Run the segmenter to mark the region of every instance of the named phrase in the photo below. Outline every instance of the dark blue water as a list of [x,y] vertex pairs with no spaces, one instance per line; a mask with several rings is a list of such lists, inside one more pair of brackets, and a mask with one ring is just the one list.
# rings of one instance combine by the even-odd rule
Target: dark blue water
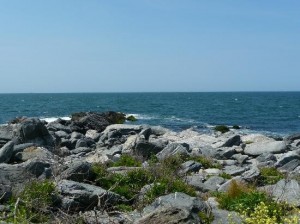
[[251,130],[258,131],[265,131],[284,135],[300,131],[300,92],[234,92],[230,93],[89,93],[55,94],[0,94],[0,123],[5,123],[14,118],[20,116],[39,117],[44,118],[69,116],[72,112],[87,111],[109,111],[107,110],[120,111],[129,114],[135,114],[139,119],[138,123],[145,123],[153,125],[161,125],[176,130],[180,130],[197,126],[198,129],[204,129],[212,125],[224,124],[229,125],[240,125]]

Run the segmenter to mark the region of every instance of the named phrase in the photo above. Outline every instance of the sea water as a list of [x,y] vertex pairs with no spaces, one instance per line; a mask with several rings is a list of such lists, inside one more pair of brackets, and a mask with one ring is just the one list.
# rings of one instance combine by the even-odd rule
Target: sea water
[[215,125],[239,125],[245,130],[281,135],[286,135],[300,131],[300,92],[219,92],[203,93],[198,93],[75,93],[53,94],[0,94],[0,124],[4,124],[16,117],[24,116],[31,117],[37,117],[51,121],[59,117],[65,117],[66,120],[73,112],[88,111],[118,111],[133,115],[138,118],[137,124],[141,124],[160,125],[178,131],[189,128],[193,128],[202,131],[208,130]]

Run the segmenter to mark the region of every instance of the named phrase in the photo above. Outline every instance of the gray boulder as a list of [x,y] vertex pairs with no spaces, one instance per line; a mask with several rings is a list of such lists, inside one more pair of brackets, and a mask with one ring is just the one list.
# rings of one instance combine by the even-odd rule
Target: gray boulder
[[295,159],[300,160],[300,156],[298,152],[296,151],[291,151],[285,154],[281,157],[278,160],[275,164],[276,167],[280,167],[291,161]]
[[9,162],[9,161],[11,158],[13,154],[14,144],[16,144],[12,141],[10,141],[4,145],[0,150],[0,163],[5,163]]
[[9,141],[11,141],[13,138],[13,125],[4,125],[2,126],[1,124],[0,129],[0,147],[4,146],[3,145]]
[[289,142],[292,142],[296,140],[300,139],[300,133],[296,133],[291,135],[287,137],[286,136],[286,140]]
[[180,172],[181,173],[185,174],[191,172],[195,172],[199,171],[199,170],[202,166],[202,164],[201,163],[190,160],[191,161],[188,161],[182,164],[181,163]]
[[178,154],[184,155],[188,155],[190,151],[189,146],[190,145],[186,144],[182,143],[183,144],[177,143],[172,143],[168,145],[161,151],[156,155],[158,159],[162,160],[170,156]]
[[236,135],[232,137],[231,137],[225,141],[225,142],[222,146],[222,147],[226,147],[239,146],[241,143],[242,142],[241,139],[240,135]]
[[205,192],[206,191],[204,185],[205,176],[204,175],[196,174],[195,175],[187,176],[186,178],[186,182],[187,184],[192,186],[197,190],[203,192]]
[[36,118],[29,118],[22,121],[22,122],[18,124],[16,129],[14,130],[16,138],[18,139],[19,143],[35,143],[42,146],[50,147],[50,148],[54,147],[54,140],[52,136],[49,133],[46,127],[43,122]]
[[285,172],[290,172],[294,171],[297,167],[300,167],[300,160],[298,159],[294,159],[285,164],[281,167],[280,166],[280,170],[287,171]]
[[208,209],[206,204],[198,198],[191,197],[183,193],[178,192],[174,193],[160,197],[157,199],[150,205],[144,208],[142,213],[142,217],[134,222],[136,224],[162,223],[186,224],[199,223],[203,222],[202,221],[197,213],[201,211],[204,212]]
[[148,141],[142,138],[139,138],[136,143],[134,150],[135,154],[143,156],[144,158],[148,158],[152,155],[154,155],[158,153],[164,149],[161,146],[161,145],[151,143]]
[[258,156],[264,153],[271,153],[273,154],[280,153],[284,152],[287,148],[287,146],[285,142],[283,141],[272,141],[268,142],[259,142],[257,143],[247,144],[245,149],[244,152],[247,155],[254,156]]
[[60,180],[57,185],[58,192],[63,196],[62,201],[62,208],[67,211],[81,211],[92,210],[96,207],[105,209],[110,207],[122,201],[122,199],[119,195],[96,186],[88,184],[75,182],[70,180]]
[[216,191],[220,186],[222,184],[225,182],[225,179],[221,177],[217,176],[212,176],[208,178],[208,180],[204,182],[204,187],[205,191]]
[[76,161],[68,165],[68,168],[61,173],[61,178],[64,179],[71,180],[79,182],[83,182],[85,180],[90,180],[94,177],[94,173],[92,171],[91,164],[86,162],[80,161]]
[[274,185],[267,186],[263,189],[265,190],[271,194],[275,199],[275,200],[287,202],[289,204],[298,207],[300,206],[300,186],[298,181],[291,179],[293,180],[281,180]]
[[232,165],[230,166],[226,166],[224,167],[224,171],[225,173],[230,175],[232,176],[236,176],[242,174],[244,172],[245,172],[246,169],[243,167]]

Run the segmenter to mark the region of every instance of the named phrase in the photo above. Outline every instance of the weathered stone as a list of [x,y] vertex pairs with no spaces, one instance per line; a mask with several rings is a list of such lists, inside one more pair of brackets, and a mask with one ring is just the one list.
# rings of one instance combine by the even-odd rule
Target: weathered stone
[[253,167],[249,170],[245,172],[241,175],[243,179],[249,182],[251,182],[255,180],[260,174],[260,170],[256,167],[255,166]]
[[300,160],[300,156],[297,151],[291,151],[285,154],[280,158],[278,160],[275,164],[276,167],[280,167],[291,161],[295,159]]
[[16,144],[12,141],[10,141],[4,145],[0,150],[0,163],[7,163],[11,158],[13,154],[14,144]]
[[233,181],[236,181],[238,183],[245,183],[245,182],[240,176],[236,176],[238,177],[235,177],[227,181],[221,185],[218,189],[219,192],[227,192],[229,188]]
[[170,156],[178,154],[187,155],[188,155],[190,150],[189,151],[189,146],[186,144],[172,143],[167,146],[161,151],[156,155],[160,160],[164,159]]
[[199,218],[198,212],[203,211],[204,213],[207,209],[206,204],[199,199],[194,197],[191,197],[183,193],[178,192],[172,194],[166,195],[158,198],[150,205],[144,208],[142,214],[142,218],[138,219],[134,223],[138,224],[161,223],[180,224],[184,224],[201,223],[200,216]]
[[62,172],[61,177],[63,179],[71,180],[79,182],[81,182],[85,180],[89,180],[93,178],[94,177],[94,173],[92,171],[91,164],[86,162],[78,161],[71,163],[68,168],[64,171]]
[[236,154],[231,157],[237,160],[239,164],[244,164],[245,162],[249,157],[250,156],[240,154]]
[[122,201],[122,198],[118,195],[114,193],[93,185],[83,183],[79,183],[71,180],[60,180],[57,185],[58,192],[63,196],[62,201],[62,208],[67,211],[78,211],[93,210],[95,206],[102,206],[102,208],[109,207],[118,203]]
[[199,170],[202,166],[202,164],[201,163],[190,160],[191,161],[184,162],[186,163],[181,164],[181,168],[180,166],[181,170],[180,171],[185,174],[191,172],[195,172],[199,171]]
[[187,176],[186,179],[187,184],[193,186],[196,190],[201,191],[205,191],[204,188],[204,183],[203,183],[205,179],[205,176],[204,175],[194,174],[196,175]]
[[213,176],[208,179],[208,180],[204,182],[204,189],[208,191],[216,191],[220,186],[222,184],[225,182],[225,179],[221,177],[217,176]]
[[285,142],[283,141],[272,141],[270,142],[263,142],[248,144],[245,149],[244,152],[245,154],[253,156],[258,156],[264,153],[271,153],[275,154],[277,153],[281,153],[285,151],[287,147]]
[[231,166],[226,166],[224,167],[224,171],[225,173],[230,175],[233,176],[239,175],[242,174],[245,170],[245,168],[243,167],[241,167],[233,165]]
[[15,156],[15,160],[22,161],[24,161],[23,162],[34,158],[39,159],[45,159],[50,158],[52,157],[52,153],[51,153],[46,149],[45,148],[32,146],[32,147],[25,148],[22,152],[17,153]]
[[290,161],[285,164],[281,167],[280,166],[280,170],[282,170],[290,172],[294,170],[298,167],[300,166],[300,160],[298,159],[294,159]]
[[276,200],[280,201],[284,201],[293,206],[299,207],[300,205],[300,186],[297,180],[281,180],[274,185],[266,186],[264,189],[272,195],[275,199]]
[[18,124],[16,129],[15,130],[15,135],[19,142],[20,143],[35,143],[42,146],[53,147],[54,147],[54,140],[52,136],[49,133],[46,127],[43,122],[36,118],[29,118],[22,121],[22,122]]
[[239,146],[241,143],[241,139],[240,135],[234,135],[236,136],[231,137],[228,139],[226,141],[222,146],[222,147],[226,147]]

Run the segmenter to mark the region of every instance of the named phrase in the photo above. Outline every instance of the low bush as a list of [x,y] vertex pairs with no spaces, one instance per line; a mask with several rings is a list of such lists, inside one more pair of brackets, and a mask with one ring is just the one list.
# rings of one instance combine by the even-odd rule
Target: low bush
[[283,174],[275,168],[273,167],[262,167],[264,168],[260,168],[260,177],[258,179],[258,184],[261,185],[273,184],[277,183],[277,182],[285,177],[284,174]]
[[244,219],[245,223],[253,224],[262,223],[283,223],[286,216],[290,214],[291,208],[287,204],[274,202],[271,197],[264,192],[258,191],[246,185],[239,183],[233,180],[227,192],[223,193],[218,193],[217,197],[221,208],[231,211],[235,211],[240,213]]
[[220,133],[225,133],[231,130],[226,126],[224,125],[219,125],[215,127],[214,130],[217,131],[222,132]]
[[126,116],[126,120],[133,122],[138,120],[137,119],[137,118],[132,115],[131,115],[127,117]]
[[14,223],[36,223],[47,222],[50,217],[50,211],[57,199],[54,182],[46,181],[33,181],[25,186],[24,190],[18,194],[11,198],[10,202],[9,202],[11,210],[11,214],[8,215],[6,221]]
[[122,154],[120,158],[117,162],[112,163],[111,166],[116,167],[120,166],[135,167],[140,167],[142,166],[142,162],[137,159],[136,157],[126,154]]

